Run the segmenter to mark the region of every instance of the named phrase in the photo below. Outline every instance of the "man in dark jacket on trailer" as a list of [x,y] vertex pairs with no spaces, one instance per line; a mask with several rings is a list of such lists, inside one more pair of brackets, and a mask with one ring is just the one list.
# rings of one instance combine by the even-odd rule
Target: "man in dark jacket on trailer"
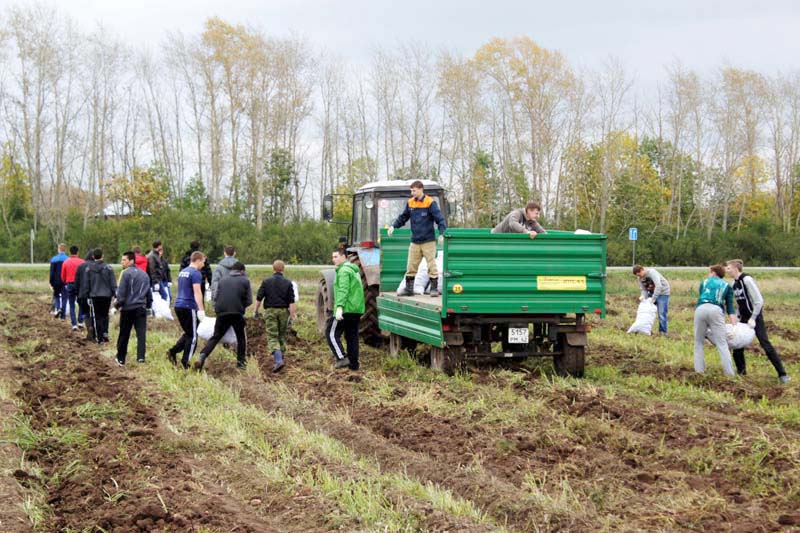
[[[736,259],[726,262],[726,273],[734,279],[733,286],[733,293],[737,306],[737,312],[740,322],[747,323],[749,327],[755,330],[756,337],[776,371],[780,382],[786,385],[790,380],[779,355],[769,339],[763,315],[764,299],[753,277],[743,271],[743,260]],[[733,349],[733,360],[740,375],[746,375],[745,349]]]
[[95,339],[93,323],[91,317],[88,301],[89,288],[87,278],[87,270],[90,265],[94,263],[94,257],[93,255],[94,249],[90,249],[85,257],[85,261],[78,266],[75,277],[75,292],[77,296],[77,302],[80,312],[79,321],[85,324],[86,330],[86,339]]
[[252,303],[252,292],[250,283],[245,274],[245,266],[240,262],[236,262],[231,266],[230,273],[219,281],[217,296],[214,306],[216,314],[214,333],[200,353],[199,359],[195,365],[195,369],[202,370],[206,360],[229,328],[233,327],[237,341],[237,368],[246,369],[246,356],[245,311]]
[[414,280],[423,257],[426,261],[430,278],[430,297],[440,296],[438,285],[438,268],[436,263],[437,243],[434,228],[434,221],[438,227],[439,233],[438,242],[441,246],[447,228],[446,223],[437,202],[431,197],[424,194],[424,184],[417,179],[410,186],[411,197],[408,201],[403,211],[391,225],[388,229],[388,236],[392,235],[395,228],[402,228],[409,219],[412,233],[408,256],[405,289],[398,295],[405,296],[413,296]]
[[[206,258],[203,268],[200,270],[203,277],[203,281],[201,285],[201,290],[205,298],[206,290],[210,285],[212,278],[212,271],[209,265],[208,258]],[[190,243],[190,249],[185,254],[180,264],[180,271],[187,267],[188,267],[191,261],[191,254],[196,251],[200,251],[200,242],[195,240]]]
[[273,372],[278,373],[284,366],[284,357],[286,350],[286,337],[290,320],[294,320],[295,314],[295,306],[294,289],[291,281],[285,278],[283,273],[285,268],[284,261],[276,260],[273,264],[273,275],[263,280],[256,297],[255,316],[258,316],[258,311],[262,301],[265,311],[265,324],[268,337],[268,348],[274,359]]
[[152,295],[149,276],[135,265],[135,255],[133,251],[128,251],[123,254],[121,260],[123,271],[117,291],[117,295],[115,307],[121,310],[116,360],[117,364],[121,366],[125,365],[127,352],[131,329],[135,327],[137,338],[137,360],[140,364],[145,362],[147,317],[152,305]]
[[88,298],[95,334],[95,340],[100,344],[109,341],[108,329],[109,325],[109,313],[112,298],[116,296],[117,285],[114,273],[110,266],[104,262],[102,249],[98,248],[93,251],[94,262],[87,269],[86,275],[88,288]]

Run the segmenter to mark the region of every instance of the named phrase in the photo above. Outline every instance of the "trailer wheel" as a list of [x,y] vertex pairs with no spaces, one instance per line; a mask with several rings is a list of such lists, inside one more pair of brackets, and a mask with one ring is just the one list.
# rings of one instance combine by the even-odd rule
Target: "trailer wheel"
[[319,334],[324,335],[327,326],[327,322],[331,315],[330,311],[331,305],[326,281],[323,277],[320,281],[317,288],[316,301],[316,323]]
[[571,346],[562,339],[559,348],[562,354],[558,355],[554,355],[554,365],[557,375],[565,377],[569,376],[579,378],[583,377],[584,373],[585,360],[584,353],[584,346]]
[[390,356],[394,357],[398,356],[401,350],[403,342],[403,338],[399,335],[394,333],[390,333],[389,338],[389,352]]
[[463,353],[461,347],[447,347],[441,348],[432,346],[430,351],[431,365],[432,369],[446,373],[448,375],[452,375],[463,365]]

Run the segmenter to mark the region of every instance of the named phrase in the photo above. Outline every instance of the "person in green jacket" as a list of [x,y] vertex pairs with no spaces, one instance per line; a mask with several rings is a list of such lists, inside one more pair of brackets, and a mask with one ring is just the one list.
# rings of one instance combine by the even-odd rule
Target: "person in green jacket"
[[716,347],[720,355],[724,373],[733,377],[735,374],[726,336],[724,313],[728,314],[732,325],[736,325],[738,321],[734,306],[733,290],[723,279],[725,272],[724,266],[712,264],[709,268],[709,276],[699,284],[699,297],[696,305],[694,317],[694,365],[696,373],[704,373],[705,369],[704,348],[704,340],[707,336]]
[[[337,369],[347,367],[351,370],[359,370],[359,325],[361,317],[365,310],[365,302],[360,273],[358,267],[347,261],[346,255],[343,250],[337,249],[332,252],[332,261],[336,268],[336,273],[334,285],[334,315],[328,319],[325,336],[336,360],[334,365]],[[341,340],[342,333],[344,333],[347,346],[346,354]]]

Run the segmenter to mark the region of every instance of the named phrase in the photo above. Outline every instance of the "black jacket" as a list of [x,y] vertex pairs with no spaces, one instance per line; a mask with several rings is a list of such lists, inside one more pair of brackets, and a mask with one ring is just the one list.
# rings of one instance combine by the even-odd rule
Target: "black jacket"
[[257,293],[256,299],[260,302],[263,300],[263,308],[288,308],[291,303],[295,303],[294,294],[294,290],[291,281],[285,278],[282,273],[274,273],[271,277],[264,279]]
[[152,285],[167,281],[165,275],[164,268],[164,264],[158,252],[152,251],[147,255],[148,267],[148,272]]
[[109,298],[114,297],[116,293],[117,285],[114,273],[111,267],[103,261],[94,261],[87,269],[86,275],[88,290],[88,298]]
[[252,292],[249,280],[242,271],[233,271],[219,282],[217,298],[214,304],[214,308],[217,316],[232,314],[237,314],[244,315],[246,308],[252,304]]
[[123,271],[117,291],[117,296],[116,307],[122,309],[123,311],[144,308],[150,309],[152,306],[152,294],[149,276],[140,269],[134,266],[130,266]]
[[85,261],[78,266],[75,279],[75,292],[79,300],[84,300],[88,298],[88,294],[89,288],[87,280],[87,270],[90,265],[95,263],[93,257],[89,256]]
[[[203,282],[201,288],[204,294],[206,289],[206,285],[210,285],[212,277],[212,271],[209,264],[207,256],[204,262],[204,266],[200,270],[201,274],[203,278]],[[188,250],[185,254],[180,264],[180,270],[182,270],[190,265],[191,259],[190,261],[191,255],[195,250]]]

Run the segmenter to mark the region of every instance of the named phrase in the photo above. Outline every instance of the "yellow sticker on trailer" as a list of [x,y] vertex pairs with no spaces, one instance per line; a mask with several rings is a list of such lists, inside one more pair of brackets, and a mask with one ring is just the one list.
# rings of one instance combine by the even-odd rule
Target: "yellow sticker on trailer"
[[586,276],[537,276],[537,289],[543,291],[587,291]]

